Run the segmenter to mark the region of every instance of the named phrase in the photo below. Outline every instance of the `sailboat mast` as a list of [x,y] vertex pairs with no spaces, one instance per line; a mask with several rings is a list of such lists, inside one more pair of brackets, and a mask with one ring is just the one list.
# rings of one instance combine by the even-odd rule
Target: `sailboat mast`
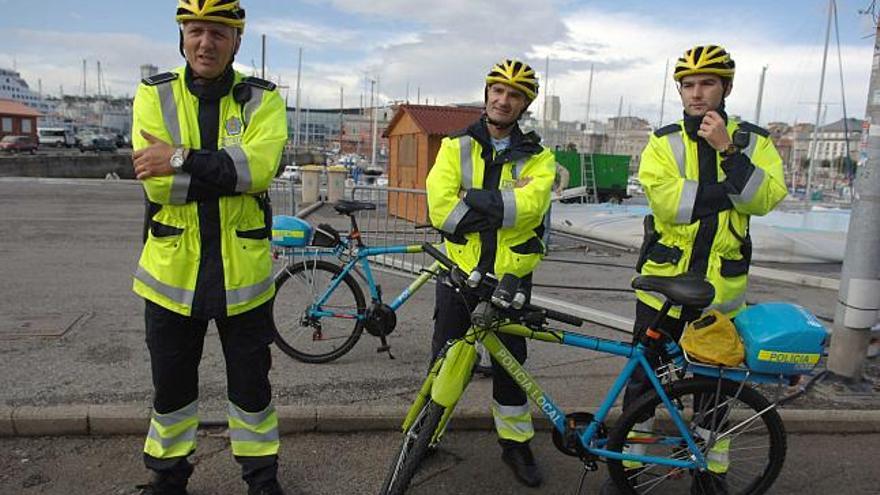
[[828,50],[830,38],[831,23],[833,10],[833,0],[829,0],[829,5],[827,25],[820,80],[819,94],[817,105],[815,124],[812,137],[810,157],[805,195],[805,201],[809,202],[811,197],[813,171],[818,153],[818,137],[821,114],[822,114],[822,102]]

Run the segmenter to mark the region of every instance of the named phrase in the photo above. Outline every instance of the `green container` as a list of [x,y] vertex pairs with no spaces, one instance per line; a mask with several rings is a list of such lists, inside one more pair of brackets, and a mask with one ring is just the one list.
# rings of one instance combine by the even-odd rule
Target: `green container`
[[568,188],[579,187],[588,182],[591,175],[595,178],[596,188],[599,195],[599,201],[605,201],[613,196],[620,198],[626,197],[627,184],[629,175],[629,165],[630,157],[626,155],[594,154],[580,154],[575,151],[556,150],[555,155],[556,161],[570,172]]

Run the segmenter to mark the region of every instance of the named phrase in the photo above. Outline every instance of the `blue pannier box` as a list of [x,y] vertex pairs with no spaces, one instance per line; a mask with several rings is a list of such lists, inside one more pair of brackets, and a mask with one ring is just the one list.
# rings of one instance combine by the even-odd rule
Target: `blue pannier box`
[[272,244],[279,247],[304,247],[308,245],[312,237],[312,228],[310,224],[304,220],[293,216],[285,215],[277,215],[273,217],[272,232]]
[[745,349],[745,359],[747,367],[756,372],[774,374],[790,375],[807,373],[815,367],[823,353],[828,340],[829,333],[814,315],[799,305],[783,302],[768,302],[747,307],[735,317],[734,323],[742,339]]

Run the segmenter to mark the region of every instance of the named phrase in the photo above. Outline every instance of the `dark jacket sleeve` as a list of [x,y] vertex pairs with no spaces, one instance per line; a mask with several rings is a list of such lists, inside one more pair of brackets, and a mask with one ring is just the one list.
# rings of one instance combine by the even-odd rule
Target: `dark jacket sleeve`
[[189,173],[192,177],[188,194],[188,200],[199,200],[212,199],[222,196],[232,196],[240,194],[235,191],[235,186],[237,182],[237,176],[232,159],[224,150],[213,151],[193,150],[188,156],[182,167],[185,172]]

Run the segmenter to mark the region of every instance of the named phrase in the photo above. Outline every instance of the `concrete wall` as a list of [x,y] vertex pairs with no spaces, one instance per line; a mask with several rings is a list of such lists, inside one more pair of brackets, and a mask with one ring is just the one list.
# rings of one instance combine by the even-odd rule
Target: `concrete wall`
[[115,172],[121,179],[134,179],[131,155],[127,154],[43,155],[0,157],[0,177],[38,177],[61,178],[104,178],[109,172]]

